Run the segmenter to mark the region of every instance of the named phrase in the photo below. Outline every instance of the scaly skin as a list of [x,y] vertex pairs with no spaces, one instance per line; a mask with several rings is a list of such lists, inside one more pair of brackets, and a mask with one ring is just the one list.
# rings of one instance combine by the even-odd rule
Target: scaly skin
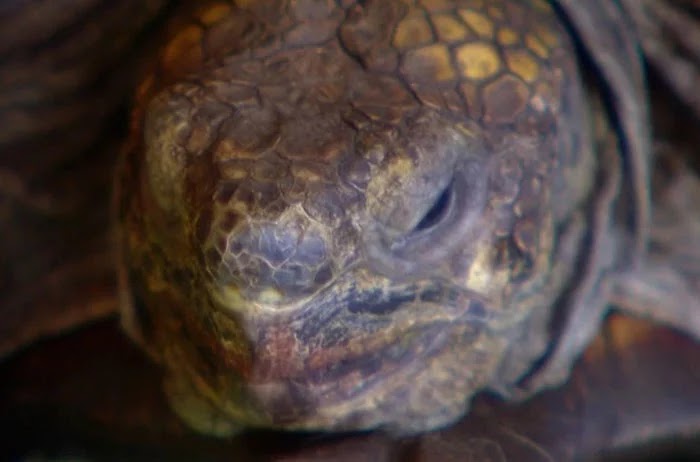
[[177,30],[140,88],[131,135],[118,176],[123,312],[126,328],[169,373],[166,389],[177,412],[202,432],[226,434],[239,424],[290,429],[350,430],[379,427],[406,434],[447,424],[465,413],[471,396],[484,387],[509,392],[545,351],[552,312],[566,301],[575,278],[583,291],[598,292],[598,286],[580,275],[583,266],[597,275],[617,261],[614,251],[588,265],[587,245],[609,232],[609,204],[616,194],[615,140],[608,144],[606,175],[599,173],[584,91],[570,40],[546,1],[310,1],[209,2],[180,17]]

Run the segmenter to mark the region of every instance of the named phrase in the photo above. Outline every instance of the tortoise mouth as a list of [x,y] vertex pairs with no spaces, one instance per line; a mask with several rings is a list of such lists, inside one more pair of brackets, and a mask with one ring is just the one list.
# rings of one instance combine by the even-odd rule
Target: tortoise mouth
[[[326,428],[369,428],[379,423],[373,420],[382,414],[375,406],[402,406],[394,402],[421,375],[443,363],[449,363],[449,367],[458,367],[452,359],[456,348],[466,352],[485,330],[490,314],[483,299],[451,284],[432,281],[382,288],[362,288],[349,273],[343,280],[326,289],[293,310],[268,311],[269,316],[249,317],[246,328],[251,347],[252,365],[241,380],[247,394],[271,426],[303,429]],[[443,374],[445,382],[454,380],[450,374]],[[350,419],[368,419],[362,425]],[[463,390],[453,396],[465,396]],[[224,389],[220,396],[228,395]]]
[[[247,334],[252,345],[253,357],[264,358],[268,355],[281,354],[305,356],[310,350],[324,350],[332,348],[347,348],[349,344],[362,339],[387,337],[386,343],[391,343],[389,336],[445,323],[462,322],[476,326],[487,325],[498,312],[487,307],[492,304],[482,295],[450,282],[441,280],[424,280],[406,283],[392,283],[385,279],[374,281],[368,280],[362,269],[355,269],[345,273],[313,295],[303,300],[288,304],[249,302],[239,298],[237,308],[221,304],[219,298],[213,305],[217,311],[233,316]],[[300,351],[279,352],[270,339],[281,332],[288,336],[293,336]],[[367,350],[371,349],[370,344],[366,344]]]

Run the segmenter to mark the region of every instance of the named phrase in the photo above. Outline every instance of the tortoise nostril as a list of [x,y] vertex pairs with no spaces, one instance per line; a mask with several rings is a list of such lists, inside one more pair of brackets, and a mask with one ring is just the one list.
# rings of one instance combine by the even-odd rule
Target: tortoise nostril
[[430,228],[437,224],[446,214],[450,204],[452,195],[452,186],[450,183],[442,192],[414,229],[414,231],[422,231]]

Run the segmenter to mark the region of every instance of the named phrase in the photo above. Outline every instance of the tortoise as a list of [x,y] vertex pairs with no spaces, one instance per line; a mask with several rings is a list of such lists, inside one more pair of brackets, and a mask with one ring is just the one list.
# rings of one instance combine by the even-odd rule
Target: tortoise
[[[192,427],[207,434],[228,435],[243,425],[298,430],[348,431],[379,428],[402,436],[451,424],[465,413],[472,395],[487,388],[515,401],[565,381],[573,363],[597,332],[610,306],[671,325],[697,337],[700,328],[696,248],[697,215],[682,216],[675,202],[650,204],[651,142],[643,72],[633,27],[617,3],[600,0],[583,7],[567,1],[309,1],[193,2],[168,11],[160,2],[124,3],[115,10],[91,10],[79,1],[67,3],[104,19],[121,40],[107,34],[103,69],[145,37],[142,26],[154,15],[170,16],[166,44],[152,53],[142,50],[108,82],[57,80],[6,92],[8,107],[44,111],[42,92],[64,86],[95,91],[107,114],[123,86],[128,88],[142,53],[145,72],[135,98],[128,137],[116,170],[117,254],[122,321],[129,335],[166,371],[165,391],[175,412]],[[116,294],[103,286],[113,264],[105,232],[106,197],[109,154],[68,177],[81,180],[75,196],[63,199],[31,192],[27,176],[50,191],[52,175],[82,164],[70,155],[84,150],[105,118],[85,119],[86,104],[67,95],[51,102],[45,126],[34,127],[25,113],[6,111],[4,194],[8,197],[3,283],[9,322],[2,351],[6,354],[37,337],[113,311]],[[62,65],[75,49],[50,49],[16,35],[4,53],[12,58],[45,64],[24,49]],[[74,231],[78,218],[88,240],[62,248],[32,221],[37,212],[60,216],[43,222]],[[51,19],[52,5],[46,1],[42,15],[20,3],[6,6],[20,28]],[[34,276],[68,254],[85,260],[60,268],[41,282],[55,292],[36,294]],[[687,172],[676,182],[691,192],[696,180]],[[48,254],[32,247],[32,238],[48,242]],[[38,39],[62,37],[46,25]],[[60,32],[72,40],[81,22]],[[55,108],[71,107],[78,124]]]

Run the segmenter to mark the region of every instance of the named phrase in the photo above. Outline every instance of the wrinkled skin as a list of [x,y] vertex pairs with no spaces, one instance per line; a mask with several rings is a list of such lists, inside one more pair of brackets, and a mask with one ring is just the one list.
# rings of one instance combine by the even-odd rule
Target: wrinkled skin
[[[553,368],[546,367],[537,370],[535,374],[528,376],[529,389],[538,390],[542,385],[555,382],[565,377],[573,357],[577,355],[595,330],[602,315],[603,309],[608,301],[612,301],[617,304],[637,312],[641,312],[653,318],[663,320],[672,324],[679,325],[679,319],[687,321],[683,327],[693,332],[692,316],[678,316],[683,311],[677,311],[675,305],[686,305],[686,309],[692,309],[697,306],[697,300],[687,296],[692,294],[692,289],[693,280],[698,281],[692,278],[694,265],[692,263],[692,258],[689,262],[687,255],[683,255],[684,258],[679,260],[683,265],[668,265],[668,261],[669,251],[672,256],[677,256],[689,250],[681,244],[684,242],[691,242],[694,234],[688,231],[693,229],[693,219],[691,215],[685,216],[684,212],[678,213],[678,210],[689,211],[688,204],[681,205],[679,209],[665,208],[665,204],[662,203],[661,212],[656,218],[665,218],[661,222],[666,224],[662,227],[657,227],[656,233],[652,232],[652,239],[655,239],[655,244],[662,243],[663,245],[661,251],[652,252],[651,258],[647,261],[653,262],[653,266],[645,265],[636,266],[634,271],[621,272],[622,277],[615,278],[616,283],[612,284],[613,288],[612,293],[599,291],[600,287],[595,287],[596,275],[601,268],[598,264],[586,265],[583,267],[588,271],[581,271],[577,267],[577,278],[574,278],[577,287],[582,287],[586,290],[579,290],[577,295],[584,294],[581,298],[574,296],[567,300],[571,301],[573,299],[574,303],[564,303],[559,305],[567,308],[564,310],[557,310],[557,312],[574,313],[583,313],[575,308],[583,303],[589,304],[594,308],[583,312],[586,316],[582,318],[579,316],[568,316],[569,318],[580,322],[575,322],[563,323],[568,326],[573,325],[574,332],[585,332],[585,334],[576,336],[564,335],[573,333],[571,329],[566,328],[560,331],[554,338],[554,345],[557,345],[553,349],[554,353],[548,352],[544,357],[555,360],[549,362],[549,364],[559,364],[553,369],[560,369],[554,374],[549,372]],[[100,258],[95,259],[92,255],[89,259],[80,254],[86,261],[98,263],[99,273],[90,269],[96,266],[86,266],[82,264],[84,260],[77,260],[78,264],[72,267],[68,266],[69,271],[63,271],[56,274],[50,274],[47,280],[51,284],[46,286],[52,291],[47,294],[42,295],[40,300],[35,294],[28,298],[21,290],[15,290],[9,292],[9,305],[6,295],[8,292],[3,293],[3,315],[10,321],[8,330],[8,323],[4,323],[3,329],[8,331],[9,336],[3,335],[3,341],[0,345],[0,353],[6,353],[7,349],[7,342],[8,338],[10,350],[18,344],[18,338],[14,336],[15,332],[19,332],[24,335],[19,337],[19,341],[31,339],[46,332],[55,331],[59,331],[79,319],[79,315],[71,315],[72,311],[68,312],[68,316],[62,317],[64,312],[58,313],[62,316],[56,317],[41,315],[37,316],[35,315],[42,312],[34,309],[37,306],[43,306],[42,301],[52,301],[56,300],[54,292],[71,301],[70,294],[75,293],[86,294],[86,289],[89,290],[89,297],[81,297],[80,303],[76,304],[78,308],[85,307],[89,307],[91,315],[84,318],[99,316],[110,310],[111,303],[109,294],[109,290],[98,289],[94,284],[94,281],[98,280],[97,276],[103,276],[103,266],[100,266],[102,261]],[[152,94],[148,92],[157,93],[156,89],[165,88],[172,83],[179,80],[189,73],[197,69],[199,63],[196,53],[180,52],[183,50],[187,51],[187,40],[174,41],[178,44],[171,46],[169,50],[171,53],[165,53],[164,57],[158,65],[161,66],[158,76],[161,78],[165,75],[166,77],[155,84],[155,90],[152,86],[149,91],[149,85],[144,85],[142,93],[142,102],[145,102]],[[20,182],[2,182],[3,187],[1,192],[3,199],[9,192],[10,204],[14,208],[13,201],[16,197],[20,204],[32,210],[32,214],[35,210],[42,214],[45,210],[60,217],[64,214],[63,209],[71,210],[75,209],[79,211],[83,211],[82,207],[83,201],[76,204],[72,202],[66,202],[70,207],[65,207],[56,209],[54,203],[46,201],[46,197],[39,195],[35,195],[27,186],[32,183],[24,184]],[[597,211],[588,217],[594,216],[601,219],[594,221],[599,225],[593,229],[593,235],[599,236],[604,236],[609,235],[610,227],[608,220],[608,208],[597,206],[602,202],[604,204],[613,196],[617,194],[615,187],[615,180],[609,183],[603,182],[608,185],[608,189],[595,189],[596,195],[584,198],[583,202],[588,205],[587,211]],[[387,271],[396,270],[396,274],[401,274],[400,281],[405,282],[406,273],[410,277],[415,276],[417,273],[420,278],[420,265],[416,265],[410,258],[405,258],[409,255],[406,251],[401,252],[397,252],[399,258],[394,258],[397,256],[390,252],[382,252],[380,247],[380,252],[372,257],[379,261],[378,268],[372,268],[380,274],[386,273]],[[201,388],[196,392],[193,395],[190,390],[192,384],[188,383],[192,377],[199,378],[199,371],[182,371],[182,363],[176,362],[171,370],[172,375],[179,379],[170,381],[171,386],[169,389],[172,395],[173,388],[176,391],[185,391],[190,396],[196,397],[201,394],[201,390],[207,388],[208,384],[195,384]],[[538,355],[535,351],[525,351],[524,357],[514,356],[506,351],[502,358],[494,357],[489,360],[497,363],[500,359],[504,360],[502,370],[512,370],[510,366],[514,364],[516,365],[514,376],[518,374],[518,364],[520,368],[528,368],[530,363],[528,359],[528,354],[531,358]],[[184,416],[201,429],[210,431],[214,430],[222,431],[220,430],[228,431],[230,428],[230,423],[229,416],[218,414],[214,417],[223,421],[225,425],[212,429],[213,418],[195,419],[187,415],[189,410],[185,409]],[[82,234],[77,233],[70,235],[66,242],[60,242],[59,246],[52,246],[51,251],[60,255],[64,248],[75,253],[77,257],[82,250],[79,250],[70,244],[74,241],[87,249],[93,249],[92,240],[81,242],[79,238]],[[14,266],[9,273],[12,277],[16,274],[24,277],[17,279],[22,289],[24,281],[31,281],[28,276],[44,263],[41,259],[36,259],[36,261],[30,261],[31,265],[17,265],[22,271],[14,272]],[[30,322],[26,322],[22,325],[33,328],[27,330],[13,330],[13,322],[17,319],[12,317],[15,312],[11,311],[7,312],[6,308],[22,307],[24,306],[31,306],[33,309],[25,313],[21,319],[33,320]],[[526,328],[525,333],[531,333],[533,338],[522,338],[515,340],[511,337],[505,337],[516,348],[523,350],[527,350],[527,348],[522,349],[522,345],[531,346],[535,350],[541,347],[535,342],[532,341],[538,334],[537,330],[530,331]],[[11,234],[8,242],[6,233],[2,234],[5,238],[4,247],[11,248],[12,244],[16,238],[15,234],[20,237],[25,238],[29,237],[26,242],[31,242],[32,237],[20,235],[22,230],[27,226],[20,221],[17,227],[12,227],[9,229],[20,231],[19,233]],[[208,337],[199,337],[195,336],[193,339],[201,345],[203,344],[205,348],[199,348],[194,355],[203,355],[208,358],[211,356],[207,349],[211,347],[212,339]],[[586,174],[581,177],[572,174],[572,178],[578,181],[567,185],[575,189],[580,189],[581,197],[586,196],[587,183]],[[512,377],[505,377],[495,374],[489,386],[502,388],[507,387],[513,381]],[[54,183],[43,182],[47,175],[43,175],[36,174],[34,177],[34,185],[38,184],[50,191],[59,191],[60,187],[54,187]],[[617,174],[614,161],[616,154],[609,157],[612,163],[610,164],[605,163],[605,178],[613,180],[616,178]],[[688,184],[693,184],[678,180],[677,184],[679,185],[675,194],[676,198],[680,197],[693,189],[688,189]],[[628,182],[633,183],[640,182],[639,178],[644,178],[644,175],[638,175],[640,168],[630,170],[638,174],[630,173],[631,181],[626,178],[622,178],[623,184]],[[588,38],[583,41],[588,40],[598,44],[605,41],[605,35],[600,28],[595,30],[595,39]],[[76,213],[74,217],[66,221],[67,228],[71,227],[73,222],[77,223],[84,216],[92,216],[92,214],[80,213]],[[147,322],[142,324],[143,332],[138,332],[136,327],[133,322],[137,320],[132,317],[131,320],[132,334],[135,330],[137,335],[147,333],[147,327],[149,327]],[[602,254],[614,260],[619,254],[612,256],[604,254],[611,248],[607,247],[597,247],[594,245],[591,247],[598,250],[598,255]],[[37,257],[45,257],[41,247],[29,247]],[[207,410],[206,406],[210,406],[212,402],[216,403],[216,396],[212,400],[212,396],[205,393],[205,398],[207,398],[204,409]],[[52,230],[52,236],[63,236],[68,234],[62,232],[63,228],[56,229],[55,226]],[[631,157],[633,166],[635,161],[639,162],[640,157],[626,152],[628,162]],[[144,310],[138,313],[138,317],[141,322],[149,320],[145,315],[148,310]],[[99,170],[93,170],[99,173],[91,178],[93,183],[98,184],[100,178],[103,178]],[[79,231],[85,235],[89,235],[89,228],[83,227],[74,227],[75,230]],[[158,350],[157,345],[151,344],[151,351],[157,357],[162,356]],[[520,329],[516,320],[512,330],[505,330],[501,332],[509,334]],[[602,54],[605,55],[608,51],[614,54],[617,50],[617,45],[602,49],[607,51]],[[172,286],[179,290],[183,289],[177,285],[182,282],[182,275],[175,277],[177,283]],[[640,219],[646,213],[643,211],[637,214],[637,223],[643,223],[645,219]],[[629,129],[623,138],[627,136],[627,141],[642,139],[637,137],[630,136]],[[149,280],[148,283],[156,283],[157,290],[160,274],[156,274],[157,277]],[[624,260],[619,260],[618,263],[622,262],[621,266],[615,266],[616,272],[625,268]],[[217,14],[211,14],[206,16],[208,21],[212,21],[216,18]],[[12,133],[13,124],[10,123],[8,132],[6,127],[3,134]],[[75,281],[80,281],[82,285],[65,285],[65,281],[72,283]],[[617,250],[624,255],[626,246],[621,245]],[[668,306],[667,310],[659,313],[658,306]],[[601,137],[599,148],[606,145],[605,138]],[[182,321],[174,318],[174,323],[169,327],[175,327]],[[84,164],[88,166],[95,165],[86,157]],[[604,149],[598,151],[601,157],[607,159]],[[60,153],[59,148],[55,145],[46,143],[53,149]],[[526,388],[523,394],[520,389],[516,390],[518,395],[530,393]],[[144,105],[137,112],[135,119],[137,122],[140,116],[138,112],[143,111]],[[376,344],[368,345],[372,348],[380,348],[384,345]],[[425,133],[430,133],[434,130],[434,126],[429,126]],[[9,217],[18,217],[18,215],[13,215],[12,208],[9,208]],[[62,310],[66,305],[62,303],[54,306]],[[526,308],[521,314],[524,318],[529,315]],[[93,188],[99,192],[95,197],[99,197],[103,188]],[[3,284],[5,284],[5,272],[7,272],[7,266],[3,270]],[[172,337],[176,342],[182,342],[182,337]],[[22,98],[26,96],[25,94],[12,95],[12,97]],[[613,146],[612,150],[617,151],[615,143],[611,141],[609,146]],[[597,261],[592,257],[586,256],[585,261]],[[370,244],[375,243],[382,239],[369,239]],[[542,317],[549,317],[550,311],[546,309],[547,313],[542,313]],[[638,238],[629,240],[630,243],[642,241]],[[610,77],[610,71],[605,77],[611,81],[616,79]],[[589,294],[593,297],[593,303],[585,297]],[[669,295],[679,298],[681,301],[669,299]],[[482,378],[488,382],[488,370]],[[552,271],[551,266],[545,266],[544,271]],[[141,341],[149,341],[148,337],[144,334]],[[202,403],[194,403],[201,411],[202,407]],[[397,197],[392,197],[391,200],[402,200],[405,198]],[[644,201],[637,201],[636,208],[639,209],[640,205]],[[178,399],[177,395],[174,400],[177,409],[178,405]],[[135,278],[137,283],[134,286],[139,290],[138,278]],[[624,72],[621,75],[618,71],[617,77],[625,77]],[[86,189],[86,198],[85,203],[89,203],[89,200]],[[688,226],[678,226],[679,222],[683,222]],[[647,271],[651,268],[659,269],[661,271]],[[215,43],[217,41],[207,40],[207,44]],[[379,233],[371,234],[370,232],[370,237],[376,237]],[[605,131],[604,127],[598,134],[602,135]],[[468,205],[478,204],[478,201],[468,203]],[[558,235],[552,238],[555,242],[560,236]],[[390,261],[390,265],[383,263],[384,267],[382,267],[382,262]],[[188,34],[183,32],[182,37],[187,38]],[[577,126],[581,131],[586,129],[582,126]],[[623,242],[627,242],[627,239],[623,233]],[[138,165],[131,165],[137,170],[139,169]],[[86,172],[92,172],[91,168],[86,168]],[[420,287],[416,288],[409,287],[409,290],[420,289]],[[59,205],[65,206],[65,202],[59,202]],[[103,292],[105,296],[99,299],[95,296],[102,296]],[[500,355],[498,351],[490,350],[495,352],[496,356]],[[469,224],[469,219],[461,222]],[[685,276],[685,278],[678,278],[679,274]],[[416,213],[416,210],[409,210],[410,213]],[[473,214],[466,218],[474,219]],[[150,250],[146,248],[145,254],[147,255]],[[633,94],[636,86],[632,84]],[[12,166],[12,157],[10,154],[9,158]],[[436,223],[432,220],[428,221],[433,225]],[[201,377],[208,379],[207,375],[201,375]],[[37,138],[46,142],[46,138]],[[680,273],[676,271],[679,267],[682,271]],[[63,220],[58,224],[63,227]],[[99,248],[99,240],[97,240],[98,244],[94,247]],[[539,337],[539,342],[543,342],[542,337]],[[479,184],[478,177],[474,183]],[[399,250],[404,250],[406,249],[399,246]],[[194,322],[195,331],[198,325]],[[621,66],[626,70],[629,66]],[[586,98],[590,98],[594,101],[590,94]],[[553,337],[545,337],[551,341]],[[55,196],[48,199],[56,200]],[[483,157],[477,157],[477,159],[483,160]],[[429,101],[433,96],[428,95]],[[612,300],[607,301],[608,295]],[[593,7],[590,11],[597,11]],[[12,143],[12,136],[10,136],[10,143]],[[85,181],[85,185],[92,184]],[[618,62],[625,63],[624,59]],[[646,234],[637,232],[637,235]],[[190,354],[190,351],[185,351],[186,354]],[[105,61],[109,59],[106,54]],[[571,59],[570,55],[568,58],[564,57],[564,59]],[[154,295],[148,295],[151,297],[156,298]],[[45,126],[51,126],[50,122]],[[11,154],[11,150],[5,152]],[[464,170],[456,170],[461,173]],[[59,298],[62,302],[65,298]],[[562,344],[565,348],[559,348]],[[234,364],[234,366],[240,366],[240,364]],[[180,405],[180,411],[182,412],[182,406]],[[589,36],[592,31],[588,30]],[[483,120],[476,124],[478,126]],[[638,254],[632,252],[633,256]],[[653,284],[660,282],[664,284]],[[38,321],[42,323],[37,326]],[[57,119],[62,123],[61,118]],[[56,223],[53,220],[49,223]],[[87,277],[94,277],[92,280]],[[101,303],[94,303],[99,300]],[[174,351],[177,354],[182,352]],[[153,1],[153,6],[157,3]],[[257,38],[253,34],[253,39]],[[211,57],[211,52],[207,55]],[[132,149],[134,146],[132,139]],[[554,204],[559,204],[555,200]],[[674,213],[664,213],[672,211]],[[617,226],[614,222],[612,226]],[[48,241],[53,243],[53,239]],[[596,245],[596,240],[592,243]],[[16,258],[11,255],[11,259]],[[17,311],[17,313],[22,313],[22,311]],[[30,316],[34,314],[34,319]],[[473,321],[473,319],[468,319],[468,321]],[[190,348],[186,346],[182,349]],[[678,233],[679,229],[683,232]],[[590,241],[586,244],[591,245]],[[208,296],[207,291],[204,295]],[[602,60],[599,57],[597,61]],[[188,65],[194,65],[189,68]],[[433,105],[437,103],[432,101]],[[634,126],[634,123],[628,125]],[[668,244],[674,244],[669,247]],[[583,249],[580,252],[585,253]],[[684,312],[687,315],[689,311]],[[167,317],[172,314],[166,314]],[[632,81],[636,78],[633,76]],[[101,171],[106,172],[103,168]],[[57,184],[62,187],[61,183]],[[678,195],[680,190],[681,196]],[[401,217],[398,218],[400,223]],[[22,261],[17,258],[18,262]],[[511,357],[510,361],[506,360]],[[202,22],[206,22],[203,18]],[[138,126],[138,122],[134,125]],[[138,160],[134,163],[138,164]],[[644,161],[641,165],[645,165]],[[607,191],[607,195],[603,192]],[[425,208],[421,211],[425,212]],[[98,218],[95,222],[99,222]],[[627,223],[626,219],[623,223]],[[414,248],[422,248],[419,246]],[[590,286],[594,283],[594,287]],[[176,316],[180,314],[176,312]],[[5,315],[9,314],[9,318]],[[188,340],[192,340],[191,336]],[[455,122],[451,119],[450,122]],[[178,237],[173,238],[178,240]],[[631,245],[630,248],[635,248]],[[182,249],[177,250],[182,252]],[[26,304],[31,302],[31,305]],[[200,335],[200,332],[195,333]],[[518,352],[523,354],[523,351]],[[224,11],[220,9],[219,12]],[[551,132],[549,134],[553,136]],[[75,271],[76,269],[81,271]],[[217,341],[215,337],[214,341]],[[385,267],[390,266],[390,268]]]
[[[381,427],[396,433],[414,433],[449,424],[464,413],[473,394],[485,388],[519,398],[565,379],[573,361],[594,335],[616,284],[610,274],[627,274],[642,257],[648,230],[647,175],[643,103],[637,102],[641,70],[623,66],[628,38],[618,39],[620,61],[605,70],[617,100],[630,172],[622,174],[622,152],[592,85],[585,87],[572,44],[559,16],[545,2],[508,0],[490,3],[373,1],[341,6],[328,2],[261,2],[236,6],[219,2],[197,6],[163,50],[149,78],[142,84],[118,181],[124,323],[128,331],[167,371],[166,389],[175,411],[194,427],[206,433],[226,434],[243,425],[291,429],[354,430]],[[570,19],[581,25],[598,18],[584,11]]]

